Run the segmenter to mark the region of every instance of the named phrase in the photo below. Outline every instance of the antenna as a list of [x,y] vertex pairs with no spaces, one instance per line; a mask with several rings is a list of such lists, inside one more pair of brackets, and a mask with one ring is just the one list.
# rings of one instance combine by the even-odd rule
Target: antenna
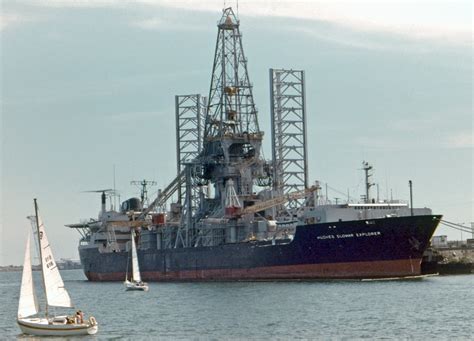
[[409,180],[410,197],[410,208],[411,216],[413,216],[413,199],[412,186],[412,182],[413,181]]
[[330,203],[328,201],[328,185],[326,182],[325,187],[325,196],[326,204]]
[[140,186],[141,188],[141,192],[140,196],[142,204],[143,204],[146,202],[148,202],[147,191],[147,186],[153,186],[157,185],[157,182],[155,181],[150,181],[143,179],[145,180],[139,181],[131,181],[130,184],[133,185]]
[[[113,166],[113,190],[115,194],[116,192],[116,178],[115,167],[115,163]],[[114,204],[112,210],[114,210],[117,205],[117,198],[118,197],[114,196]]]
[[369,173],[373,168],[374,167],[367,162],[365,161],[362,162],[363,168],[361,169],[365,171],[365,182],[366,186],[365,202],[368,203],[370,202],[370,192],[369,194],[370,189],[374,184],[375,183],[370,183],[370,177],[374,174]]

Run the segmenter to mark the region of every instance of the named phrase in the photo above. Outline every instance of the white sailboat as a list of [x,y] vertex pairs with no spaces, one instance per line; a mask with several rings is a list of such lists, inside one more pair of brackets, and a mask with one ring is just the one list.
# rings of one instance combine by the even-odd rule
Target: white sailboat
[[147,283],[143,282],[141,278],[139,266],[136,246],[135,239],[135,233],[132,228],[131,234],[132,256],[132,276],[130,282],[128,279],[128,272],[126,276],[124,283],[127,291],[130,290],[137,290],[148,291],[148,287]]
[[43,288],[45,292],[46,302],[44,316],[38,315],[39,311],[32,274],[30,244],[30,232],[28,235],[26,246],[18,311],[17,318],[17,322],[23,333],[27,334],[45,336],[62,336],[96,334],[98,330],[98,325],[94,317],[90,316],[88,320],[84,320],[82,312],[78,310],[75,316],[70,317],[66,315],[58,316],[50,316],[48,312],[48,307],[59,307],[72,308],[73,305],[60,274],[53,256],[51,248],[42,222],[39,216],[37,203],[35,198],[35,217],[29,217],[37,232],[43,282]]

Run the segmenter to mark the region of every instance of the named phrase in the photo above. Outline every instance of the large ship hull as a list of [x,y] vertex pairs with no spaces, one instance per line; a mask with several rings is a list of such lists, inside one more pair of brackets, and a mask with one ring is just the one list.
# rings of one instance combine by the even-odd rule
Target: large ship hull
[[[323,223],[298,226],[293,239],[284,241],[250,242],[230,244],[208,247],[179,248],[158,250],[154,249],[139,250],[138,254],[142,278],[147,281],[233,281],[258,280],[350,279],[416,276],[420,274],[420,267],[422,256],[441,218],[439,215],[413,216]],[[96,247],[81,247],[79,251],[85,274],[90,281],[123,281],[127,268],[128,252],[100,253]]]

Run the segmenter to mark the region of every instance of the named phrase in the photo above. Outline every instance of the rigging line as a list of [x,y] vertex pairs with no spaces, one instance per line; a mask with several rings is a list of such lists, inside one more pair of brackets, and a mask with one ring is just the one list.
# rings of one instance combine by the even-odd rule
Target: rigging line
[[460,232],[472,233],[472,231],[470,230],[463,229],[453,226],[450,225],[445,223],[442,221],[441,220],[441,224],[445,225],[447,227],[457,230],[462,231]]
[[448,225],[459,228],[470,230],[473,230],[469,227],[458,224],[443,220],[441,220],[439,221],[443,223],[443,224]]
[[472,229],[468,227],[461,225],[445,221],[441,221],[446,225],[455,228],[467,230],[470,232],[472,232]]
[[465,228],[469,229],[469,227],[464,225],[451,222],[450,222],[446,220],[439,220],[442,222],[453,225],[463,228]]
[[[331,187],[331,186],[328,185],[328,184],[321,181],[319,182],[323,184],[328,186],[327,187],[333,191],[337,192],[337,193],[345,196],[346,198],[347,194],[348,193],[343,193],[343,192]],[[350,199],[356,199],[355,197],[349,196]]]

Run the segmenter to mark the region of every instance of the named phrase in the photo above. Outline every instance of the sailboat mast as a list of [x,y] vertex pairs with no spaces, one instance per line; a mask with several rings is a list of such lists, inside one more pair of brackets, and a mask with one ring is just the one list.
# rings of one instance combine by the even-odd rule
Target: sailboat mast
[[[42,237],[40,234],[40,230],[38,214],[38,209],[37,200],[35,197],[34,202],[35,210],[35,214],[37,233],[37,238],[39,249],[40,262],[43,263],[42,251],[40,238]],[[43,270],[43,266],[41,271],[42,275],[44,293],[46,298],[46,285],[45,278]],[[48,315],[48,303],[46,299],[45,308],[45,312],[46,318]]]

